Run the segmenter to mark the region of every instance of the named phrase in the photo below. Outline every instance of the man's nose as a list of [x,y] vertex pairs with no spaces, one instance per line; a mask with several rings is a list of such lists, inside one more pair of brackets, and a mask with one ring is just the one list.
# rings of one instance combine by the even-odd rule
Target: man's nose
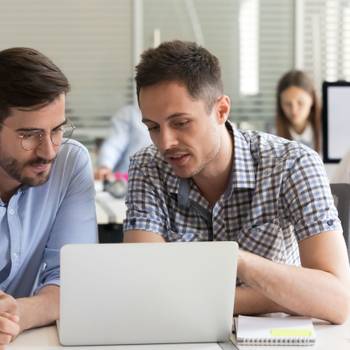
[[56,155],[58,150],[58,146],[56,146],[52,143],[51,136],[48,134],[44,134],[46,135],[42,135],[41,141],[36,151],[37,155],[41,158],[46,160],[50,160],[54,159]]
[[175,132],[167,128],[160,131],[158,147],[162,153],[176,146],[178,143],[177,139],[176,134]]

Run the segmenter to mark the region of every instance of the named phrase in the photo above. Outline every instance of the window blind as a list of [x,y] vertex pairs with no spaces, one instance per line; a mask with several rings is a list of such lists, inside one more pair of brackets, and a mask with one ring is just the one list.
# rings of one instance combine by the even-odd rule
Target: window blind
[[303,34],[301,38],[303,50],[302,54],[303,68],[311,74],[320,90],[322,81],[350,80],[350,1],[346,0],[304,0],[303,9],[300,13],[301,19],[303,26]]
[[[285,72],[293,68],[294,62],[293,50],[294,50],[294,0],[259,0],[258,5],[258,87],[257,94],[247,95],[241,93],[239,88],[234,90],[233,101],[233,120],[237,120],[239,126],[243,128],[272,131],[274,127],[275,105],[276,86],[279,79]],[[242,48],[242,43],[238,42],[238,49]],[[238,62],[238,72],[240,72],[239,65],[242,63]],[[244,4],[244,0],[240,1]]]

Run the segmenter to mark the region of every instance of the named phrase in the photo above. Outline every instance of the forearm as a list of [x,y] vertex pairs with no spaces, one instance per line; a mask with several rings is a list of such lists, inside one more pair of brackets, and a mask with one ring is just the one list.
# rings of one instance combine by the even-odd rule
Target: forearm
[[42,326],[50,324],[56,321],[59,317],[59,286],[49,285],[40,290],[38,294],[32,297],[24,298],[17,299],[19,310],[20,323],[20,327],[21,331],[28,329]]
[[334,323],[343,323],[349,315],[349,293],[337,277],[330,273],[320,270],[286,265],[275,263],[261,257],[248,253],[244,252],[241,256],[238,272],[238,276],[246,284],[268,299],[286,309],[298,314],[327,320]]
[[234,313],[236,314],[253,315],[271,313],[276,312],[280,312],[291,313],[291,311],[285,308],[269,299],[264,295],[260,293],[252,288],[247,286],[241,286],[236,288],[235,296],[235,300]]

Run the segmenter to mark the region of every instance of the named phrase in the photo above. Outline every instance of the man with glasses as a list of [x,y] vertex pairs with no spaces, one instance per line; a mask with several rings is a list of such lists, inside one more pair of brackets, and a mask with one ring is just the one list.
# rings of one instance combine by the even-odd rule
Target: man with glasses
[[0,52],[0,345],[9,343],[17,334],[23,330],[52,323],[59,318],[59,251],[63,244],[97,242],[97,229],[95,213],[93,180],[90,162],[87,150],[77,142],[71,139],[74,128],[65,115],[65,96],[69,89],[69,84],[65,76],[55,64],[36,50],[25,48],[12,48]]
[[162,43],[158,48],[145,50],[136,69],[137,94],[144,124],[148,127],[154,145],[137,153],[130,161],[126,219],[124,223],[124,241],[129,242],[159,242],[221,240],[236,240],[240,247],[237,273],[239,281],[236,291],[235,313],[254,314],[282,311],[325,319],[335,323],[344,323],[350,312],[350,273],[345,243],[322,162],[314,151],[297,143],[263,133],[238,130],[229,122],[230,98],[224,94],[219,60],[207,50],[193,43],[174,41]]

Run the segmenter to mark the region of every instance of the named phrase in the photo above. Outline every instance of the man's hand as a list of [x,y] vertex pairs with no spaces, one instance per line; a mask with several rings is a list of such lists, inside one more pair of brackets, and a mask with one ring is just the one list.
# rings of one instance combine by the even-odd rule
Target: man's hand
[[113,180],[114,178],[113,173],[111,169],[106,167],[100,167],[96,169],[95,174],[95,180],[102,180],[100,181],[109,180]]
[[40,290],[36,295],[29,297],[21,298],[17,299],[18,311],[20,318],[20,331],[24,331],[32,328],[39,327],[51,324],[59,319],[59,287],[55,285],[47,285]]
[[0,350],[4,349],[3,345],[9,344],[20,332],[18,309],[17,301],[11,296],[7,294],[0,290]]

